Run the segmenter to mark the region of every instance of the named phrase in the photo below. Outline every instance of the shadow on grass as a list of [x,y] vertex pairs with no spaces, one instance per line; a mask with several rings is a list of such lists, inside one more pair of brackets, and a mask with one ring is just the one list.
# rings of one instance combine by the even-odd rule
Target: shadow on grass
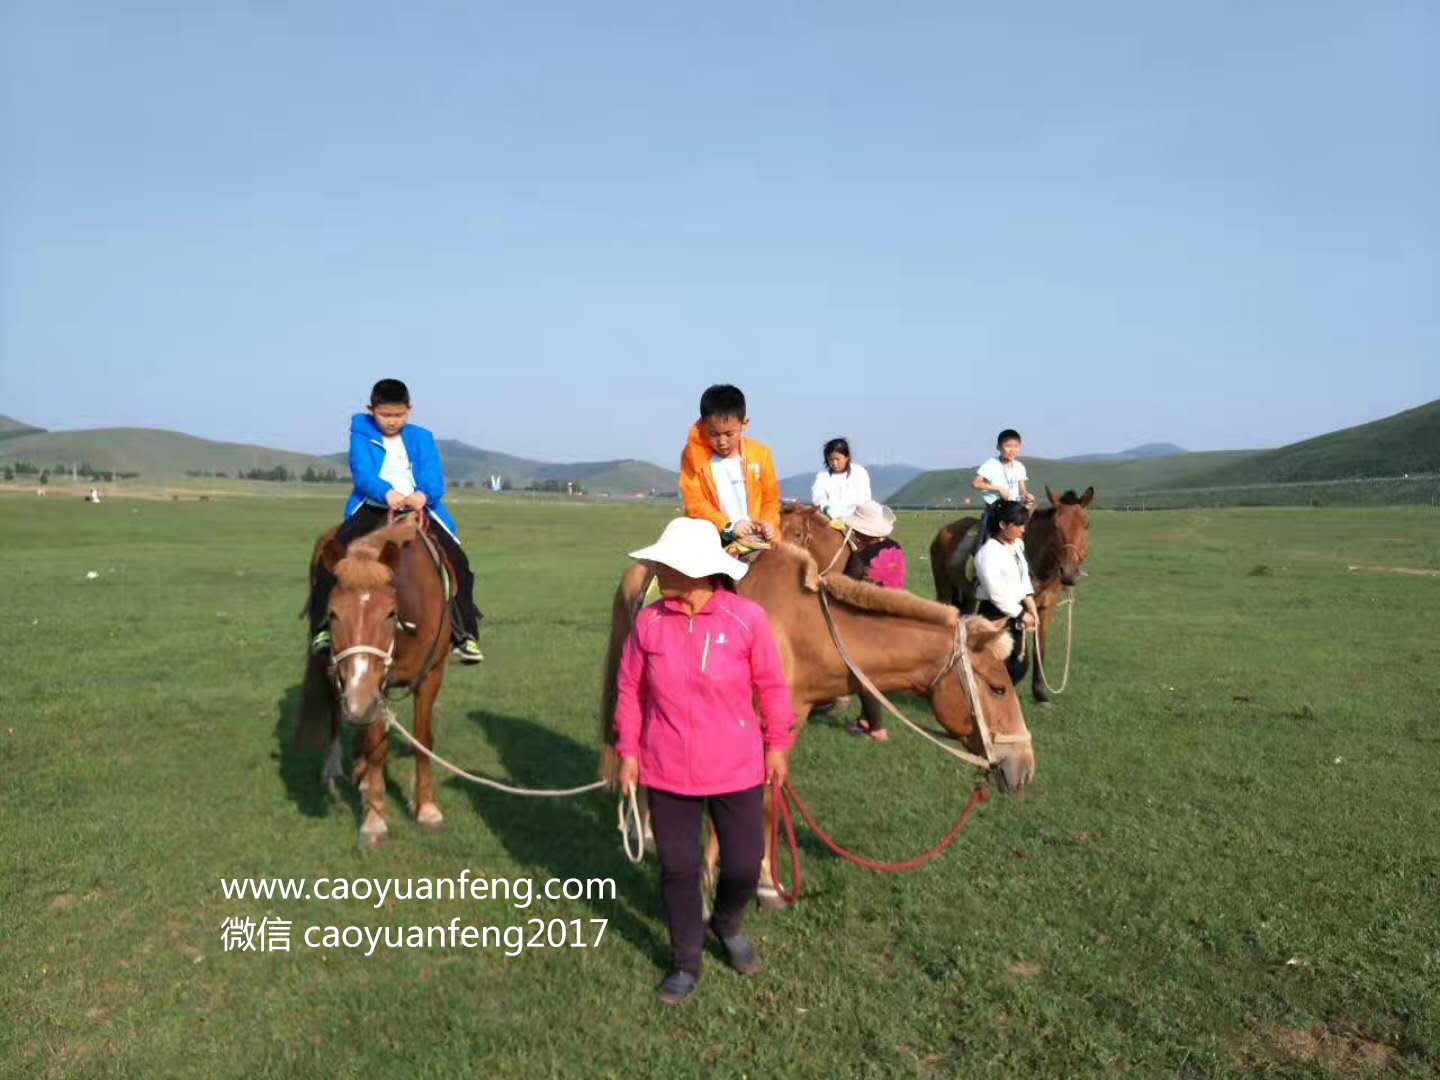
[[[659,897],[653,861],[636,868],[621,855],[613,792],[600,791],[572,797],[519,797],[474,785],[455,777],[445,782],[464,791],[478,814],[517,862],[536,869],[539,876],[563,879],[607,877],[615,881],[616,899],[583,900],[597,916],[609,919],[609,927],[662,967],[668,960],[668,938],[659,929]],[[596,776],[598,750],[522,718],[480,710],[471,712],[468,718],[481,727],[499,755],[505,780],[515,786],[542,788],[579,786]]]
[[[336,801],[321,776],[326,754],[296,749],[293,744],[293,734],[301,713],[303,697],[301,686],[297,684],[286,689],[276,703],[276,722],[274,727],[275,749],[272,756],[289,799],[303,816],[318,818],[328,817]],[[335,784],[336,792],[349,805],[358,827],[361,816],[361,805],[357,789],[348,780]]]

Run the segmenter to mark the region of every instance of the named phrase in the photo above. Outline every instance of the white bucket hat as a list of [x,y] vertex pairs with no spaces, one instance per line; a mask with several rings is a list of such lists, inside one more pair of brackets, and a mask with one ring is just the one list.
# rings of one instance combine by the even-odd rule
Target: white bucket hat
[[854,512],[842,521],[847,527],[860,534],[873,537],[887,537],[893,532],[895,521],[895,514],[890,508],[872,500],[868,500],[858,504]]
[[714,525],[704,520],[689,518],[678,518],[668,523],[658,541],[652,545],[629,553],[631,558],[644,562],[660,563],[692,578],[705,578],[715,574],[723,574],[737,581],[743,577],[749,568],[746,564],[726,554],[720,542],[719,534]]

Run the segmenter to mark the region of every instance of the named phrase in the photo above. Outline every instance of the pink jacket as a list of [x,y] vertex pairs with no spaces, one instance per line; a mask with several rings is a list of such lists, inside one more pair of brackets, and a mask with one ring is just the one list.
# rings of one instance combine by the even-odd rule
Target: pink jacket
[[[676,794],[697,796],[736,792],[765,782],[764,749],[788,749],[794,743],[792,699],[765,611],[757,604],[734,593],[717,590],[703,609],[692,617],[682,601],[663,599],[643,609],[624,647],[619,668],[615,723],[618,754],[640,759],[640,784]],[[754,703],[758,700],[765,721],[757,724]]]

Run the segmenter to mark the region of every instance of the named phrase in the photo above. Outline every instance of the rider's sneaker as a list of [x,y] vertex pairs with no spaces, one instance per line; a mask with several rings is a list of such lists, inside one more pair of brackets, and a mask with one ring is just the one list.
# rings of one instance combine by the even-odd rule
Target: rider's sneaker
[[452,655],[463,664],[475,664],[483,661],[484,657],[475,638],[467,637],[453,648]]
[[312,656],[320,656],[330,652],[332,645],[331,633],[328,628],[320,630],[310,641],[309,651]]

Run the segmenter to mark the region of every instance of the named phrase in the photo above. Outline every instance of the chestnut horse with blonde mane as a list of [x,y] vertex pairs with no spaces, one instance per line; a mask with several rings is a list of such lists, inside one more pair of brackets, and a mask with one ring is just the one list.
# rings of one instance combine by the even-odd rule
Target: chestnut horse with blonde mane
[[[821,589],[827,594],[837,631],[853,661],[881,691],[904,691],[926,697],[944,732],[978,756],[985,753],[956,651],[959,618],[965,618],[970,664],[990,732],[1011,737],[995,746],[990,777],[1001,791],[1015,791],[1032,780],[1035,768],[1033,748],[1005,664],[1011,644],[1004,624],[973,616],[960,616],[953,607],[844,577],[840,568],[845,540],[818,510],[789,508],[782,517],[781,541],[756,557],[736,590],[765,608],[789,683],[798,736],[814,706],[858,690],[857,681],[835,646],[821,606]],[[617,768],[613,722],[619,656],[642,600],[650,570],[637,563],[625,572],[614,596],[602,702],[602,777],[613,778]],[[768,873],[776,853],[769,849],[770,822],[775,811],[766,789],[767,848],[758,889],[761,903],[773,907],[781,903]],[[705,860],[712,874],[717,849],[712,835]],[[963,786],[973,777],[967,768],[955,774]]]
[[[1028,520],[1025,536],[1025,551],[1035,595],[1038,623],[1036,638],[1041,656],[1046,656],[1051,618],[1063,590],[1077,584],[1088,552],[1088,508],[1095,493],[1092,485],[1080,496],[1070,489],[1058,497],[1047,485],[1048,507],[1036,510]],[[941,527],[930,546],[930,559],[937,600],[967,612],[976,604],[975,581],[965,578],[960,556],[965,538],[978,524],[978,518],[966,517]],[[1039,664],[1033,664],[1032,693],[1038,703],[1047,704],[1051,701]]]
[[[441,550],[424,534],[424,520],[409,514],[342,547],[331,528],[317,540],[310,564],[323,563],[337,578],[329,600],[329,625],[332,636],[331,656],[310,657],[305,676],[301,717],[293,742],[314,748],[328,737],[330,750],[323,776],[328,781],[341,777],[341,723],[358,728],[353,779],[364,799],[360,838],[363,847],[377,847],[389,834],[385,818],[385,767],[388,753],[386,696],[393,687],[408,687],[414,698],[414,735],[428,749],[433,748],[432,712],[443,680],[452,628]],[[443,817],[434,799],[430,759],[422,753],[415,758],[414,814],[420,828],[435,832],[443,828]]]

